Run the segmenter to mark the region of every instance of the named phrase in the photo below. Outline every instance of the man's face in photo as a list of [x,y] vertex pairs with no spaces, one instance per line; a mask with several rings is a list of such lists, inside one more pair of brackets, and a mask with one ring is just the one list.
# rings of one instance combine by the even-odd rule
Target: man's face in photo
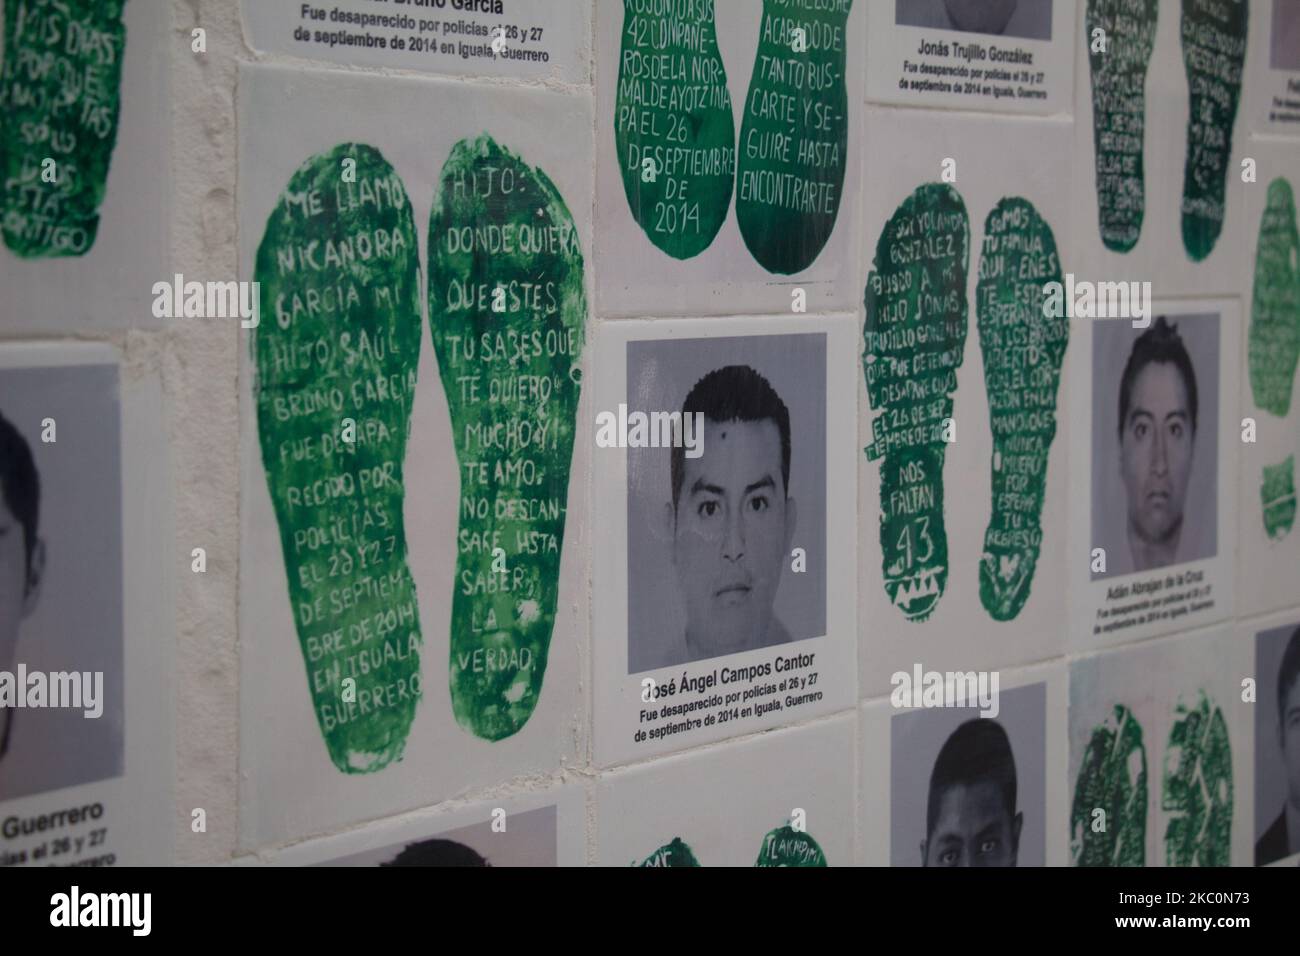
[[927,840],[922,841],[921,849],[924,866],[930,867],[1016,867],[1019,837],[1023,821],[1022,813],[1011,815],[1000,788],[994,781],[980,781],[970,784],[958,784],[948,787],[941,796],[934,828]]
[[1121,443],[1121,472],[1127,493],[1129,526],[1145,542],[1155,544],[1166,542],[1181,526],[1193,455],[1195,438],[1190,415],[1187,388],[1177,367],[1173,363],[1151,362],[1141,369],[1134,382],[1127,419],[1123,424]]
[[1288,790],[1288,801],[1296,811],[1300,813],[1300,678],[1292,683],[1281,711],[1280,741],[1285,768]]
[[705,419],[701,457],[683,459],[683,480],[674,517],[673,559],[685,601],[688,638],[724,653],[761,641],[771,623],[773,604],[794,527],[794,502],[788,499],[782,472],[782,446],[779,428],[773,420],[716,422]]
[[15,656],[20,622],[31,612],[35,604],[35,587],[28,587],[29,577],[23,526],[0,496],[0,669],[9,670]]
[[945,7],[954,26],[961,31],[1001,35],[1007,26],[1018,5],[1019,0],[945,0]]

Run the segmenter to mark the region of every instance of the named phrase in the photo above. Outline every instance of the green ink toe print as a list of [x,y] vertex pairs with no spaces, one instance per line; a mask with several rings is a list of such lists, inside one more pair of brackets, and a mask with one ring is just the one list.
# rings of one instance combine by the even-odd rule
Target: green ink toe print
[[714,0],[693,0],[688,4],[625,0],[615,113],[617,159],[631,213],[653,244],[673,258],[689,259],[709,247],[727,216],[736,171],[735,124],[726,75],[717,44]]
[[[1156,34],[1159,0],[1088,0],[1083,41],[1088,49],[1093,110],[1096,185],[1101,239],[1108,250],[1124,253],[1132,249],[1140,236],[1145,212],[1145,181],[1144,177],[1145,81]],[[1104,30],[1105,49],[1093,40],[1094,30]]]
[[1166,863],[1170,866],[1229,866],[1233,794],[1231,753],[1226,723],[1219,709],[1201,692],[1198,705],[1190,710],[1180,704],[1176,711],[1164,762],[1162,808],[1172,815],[1165,832]]
[[636,866],[643,867],[696,867],[700,866],[691,848],[679,838],[674,838],[672,842],[658,849]]
[[541,692],[556,613],[586,314],[583,259],[577,228],[559,192],[548,177],[485,136],[457,143],[445,164],[429,223],[429,308],[433,342],[450,411],[461,481],[457,562],[451,618],[450,684],[452,709],[461,727],[482,738],[496,741],[516,733],[530,718]]
[[786,825],[765,835],[755,867],[827,867],[824,854],[819,845],[808,833],[794,830],[791,826]]
[[754,258],[771,273],[791,274],[809,267],[830,238],[838,213],[847,160],[848,102],[846,87],[846,26],[852,0],[765,0],[760,39],[743,115],[738,162],[736,212],[741,235]]
[[1145,865],[1146,818],[1148,794],[1146,756],[1141,726],[1126,707],[1117,705],[1111,718],[1104,724],[1094,728],[1082,761],[1075,787],[1071,816],[1071,857],[1073,865],[1089,867],[1111,866],[1140,867]]
[[869,461],[882,457],[880,537],[885,588],[891,601],[909,620],[924,621],[929,617],[945,589],[948,572],[947,542],[944,521],[943,482],[946,428],[950,429],[957,372],[963,360],[968,320],[966,282],[969,259],[969,224],[963,200],[954,188],[940,184],[923,184],[897,208],[880,235],[865,294],[864,371],[870,404],[879,414],[872,422],[872,443],[866,450]]
[[255,278],[260,284],[260,322],[252,336],[259,436],[270,496],[279,527],[291,604],[315,711],[332,762],[347,774],[375,771],[400,758],[421,693],[419,651],[422,643],[414,583],[408,570],[403,514],[403,467],[421,338],[418,245],[411,206],[399,176],[376,149],[365,145],[345,144],[310,159],[295,172],[270,215],[257,255]]
[[1261,491],[1264,529],[1270,539],[1281,540],[1293,529],[1297,504],[1294,480],[1294,456],[1289,456],[1281,465],[1264,465]]
[[1276,416],[1285,417],[1290,410],[1292,387],[1300,352],[1300,239],[1297,232],[1296,208],[1291,187],[1287,180],[1279,178],[1270,183],[1258,234],[1248,346],[1249,373],[1254,401],[1258,407]]
[[80,256],[89,251],[95,241],[117,130],[120,106],[120,81],[127,32],[121,18],[126,0],[9,0],[4,5],[4,66],[0,78],[0,228],[6,247],[23,258]]
[[1015,198],[1002,200],[986,219],[976,298],[978,327],[993,435],[992,509],[979,568],[980,598],[988,613],[998,622],[1014,619],[1027,601],[1042,543],[1041,518],[1045,496],[1049,453],[1056,431],[1056,402],[1070,324],[1065,312],[1051,317],[1044,315],[1044,285],[1064,281],[1052,230],[1027,200]]
[[1194,261],[1201,261],[1212,252],[1224,222],[1226,178],[1231,157],[1233,128],[1239,103],[1246,52],[1248,12],[1248,0],[1183,0],[1180,29],[1190,100],[1182,205],[1182,238],[1187,255]]

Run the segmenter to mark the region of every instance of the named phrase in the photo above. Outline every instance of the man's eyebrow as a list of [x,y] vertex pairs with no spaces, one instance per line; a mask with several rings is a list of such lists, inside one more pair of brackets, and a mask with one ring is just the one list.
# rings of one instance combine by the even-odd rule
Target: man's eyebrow
[[1127,423],[1131,423],[1138,418],[1145,418],[1154,419],[1154,415],[1145,409],[1140,407],[1136,407],[1130,410]]
[[691,488],[690,493],[692,496],[703,491],[719,497],[725,497],[725,491],[721,487],[706,483],[704,478],[700,478],[695,481]]
[[1165,416],[1165,420],[1167,421],[1174,418],[1180,418],[1185,420],[1189,418],[1189,413],[1184,410],[1180,409],[1169,413]]
[[747,486],[744,491],[744,495],[746,496],[755,491],[762,488],[770,488],[775,490],[775,483],[770,473],[758,481]]

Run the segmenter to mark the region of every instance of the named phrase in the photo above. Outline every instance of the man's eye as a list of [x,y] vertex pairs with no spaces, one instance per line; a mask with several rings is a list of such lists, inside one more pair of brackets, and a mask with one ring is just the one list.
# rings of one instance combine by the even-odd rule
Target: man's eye
[[1145,439],[1147,432],[1147,427],[1145,423],[1139,423],[1134,426],[1133,433],[1139,439]]
[[999,845],[998,841],[995,839],[990,839],[982,842],[980,846],[980,850],[981,854],[989,854],[995,852]]
[[1170,430],[1172,436],[1177,439],[1181,439],[1183,435],[1183,426],[1179,423],[1176,422],[1171,425]]
[[770,506],[768,498],[760,495],[750,499],[750,505],[752,510],[759,513],[766,511]]
[[939,858],[940,865],[951,866],[957,861],[957,852],[954,850],[949,850],[942,852]]
[[719,504],[715,501],[704,501],[699,505],[698,512],[701,517],[712,517],[716,515],[719,510]]

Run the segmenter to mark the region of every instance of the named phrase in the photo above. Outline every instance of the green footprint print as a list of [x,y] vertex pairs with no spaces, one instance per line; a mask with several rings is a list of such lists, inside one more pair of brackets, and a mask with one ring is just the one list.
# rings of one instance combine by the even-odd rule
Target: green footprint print
[[461,479],[457,560],[451,618],[450,679],[452,709],[460,726],[483,739],[498,740],[516,733],[530,718],[541,692],[556,613],[586,314],[583,258],[576,225],[552,180],[485,135],[456,144],[445,164],[429,221],[429,310],[433,341],[450,414]]
[[1073,865],[1088,867],[1112,866],[1141,867],[1145,865],[1145,846],[1147,799],[1147,766],[1142,728],[1130,711],[1122,705],[1115,705],[1112,717],[1104,724],[1094,728],[1082,761],[1075,787],[1071,816],[1071,857]]
[[1052,230],[1026,199],[1003,199],[986,219],[976,297],[978,327],[993,435],[992,510],[979,567],[980,601],[996,621],[1014,620],[1028,599],[1043,536],[1041,525],[1050,450],[1056,431],[1056,401],[1069,332],[1068,316],[1046,316],[1043,304],[1045,283],[1062,283],[1061,266]]
[[22,258],[84,256],[94,244],[117,130],[120,107],[120,83],[127,32],[121,18],[126,0],[9,0],[4,5],[4,65],[0,83],[0,229],[6,247]]
[[418,248],[411,206],[399,176],[376,149],[362,144],[345,144],[311,158],[294,173],[269,218],[255,261],[262,319],[252,336],[259,439],[271,500],[278,522],[291,603],[316,715],[332,762],[346,773],[374,772],[400,758],[421,692],[419,658],[421,640],[415,587],[406,563],[403,468],[421,336]]
[[1200,262],[1212,252],[1223,225],[1227,168],[1231,157],[1233,128],[1239,102],[1246,51],[1248,0],[1182,0],[1180,31],[1190,99],[1182,204],[1182,234],[1185,250],[1193,261]]
[[702,0],[668,5],[652,0],[625,0],[615,113],[617,158],[631,214],[653,244],[674,259],[688,259],[708,248],[722,225],[729,208],[736,170],[735,124],[726,75],[717,44],[714,0]]
[[755,866],[760,867],[826,867],[827,863],[823,852],[815,840],[808,833],[794,830],[789,824],[770,832],[765,836]]
[[924,184],[897,208],[881,233],[866,289],[863,364],[870,406],[881,413],[872,421],[872,444],[865,450],[869,460],[882,459],[880,537],[884,582],[888,598],[908,620],[923,621],[929,617],[946,587],[948,559],[943,497],[943,470],[946,449],[945,420],[951,419],[957,371],[963,360],[968,320],[966,281],[969,258],[969,223],[961,194],[946,184]]
[[1170,866],[1228,866],[1230,862],[1231,825],[1233,810],[1233,787],[1230,743],[1225,720],[1219,708],[1202,692],[1194,709],[1178,705],[1164,761],[1162,808],[1173,816],[1165,831],[1166,864]]
[[1269,539],[1280,540],[1290,532],[1294,525],[1297,503],[1294,475],[1294,454],[1278,465],[1264,465],[1261,489],[1261,498],[1264,528]]
[[852,0],[764,0],[760,39],[743,115],[738,162],[736,212],[741,235],[753,256],[768,272],[784,274],[798,273],[813,263],[830,237],[838,214],[847,160],[848,104],[846,85],[846,27]]
[[[1086,10],[1086,29],[1082,40],[1088,49],[1093,111],[1096,186],[1101,239],[1106,248],[1120,253],[1131,251],[1140,236],[1145,212],[1145,184],[1144,173],[1145,81],[1155,39],[1159,0],[1089,0]],[[1104,30],[1105,49],[1093,42],[1094,30]]]
[[700,866],[691,848],[680,838],[674,838],[672,842],[658,849],[643,861],[636,865],[643,868],[650,867],[696,867]]

